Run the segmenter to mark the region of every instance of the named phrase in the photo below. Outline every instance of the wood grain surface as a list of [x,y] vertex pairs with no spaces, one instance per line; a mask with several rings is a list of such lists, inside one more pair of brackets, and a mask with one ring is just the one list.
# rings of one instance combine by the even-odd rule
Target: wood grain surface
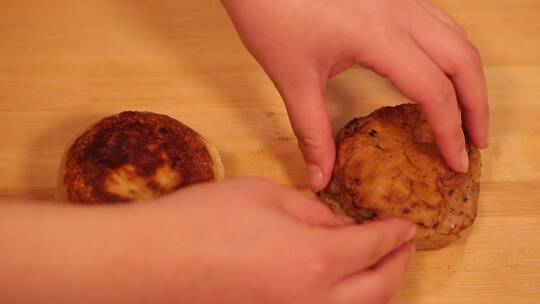
[[[91,1],[59,0],[0,0],[0,199],[49,200],[53,198],[59,161],[67,142],[80,130],[103,116],[125,110],[147,110],[167,114],[186,123],[216,143],[222,152],[228,177],[254,175],[305,189],[306,181],[301,157],[279,96],[263,72],[242,46],[218,0],[97,0]],[[492,116],[492,139],[490,148],[483,152],[483,171],[479,216],[470,234],[454,245],[439,251],[418,253],[394,303],[540,303],[540,0],[441,0],[436,2],[454,16],[465,28],[482,53],[487,75]],[[363,115],[380,106],[405,102],[405,98],[384,80],[366,70],[354,69],[333,79],[328,86],[328,105],[336,130],[354,116]]]

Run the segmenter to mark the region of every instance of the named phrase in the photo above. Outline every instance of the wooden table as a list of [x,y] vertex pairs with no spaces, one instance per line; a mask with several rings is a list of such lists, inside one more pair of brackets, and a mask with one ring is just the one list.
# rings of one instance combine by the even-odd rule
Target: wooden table
[[[120,0],[80,1],[0,0],[0,198],[47,200],[53,199],[58,163],[66,143],[79,130],[103,116],[124,110],[148,110],[168,114],[186,123],[218,144],[223,156],[228,176],[255,175],[306,189],[303,164],[279,96],[266,76],[240,43],[218,0]],[[484,165],[479,215],[470,236],[441,251],[418,253],[395,303],[540,303],[540,0],[497,0],[487,1],[446,0],[437,2],[467,28],[470,38],[481,50],[486,68],[492,113],[492,146],[482,154]],[[335,127],[339,128],[354,115],[363,115],[382,105],[399,103],[406,100],[384,80],[367,71],[354,69],[332,80],[328,90],[328,103]]]

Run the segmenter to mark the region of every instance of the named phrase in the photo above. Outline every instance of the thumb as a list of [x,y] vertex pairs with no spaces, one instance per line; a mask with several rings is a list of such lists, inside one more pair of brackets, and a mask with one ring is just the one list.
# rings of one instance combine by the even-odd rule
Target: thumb
[[271,202],[276,207],[292,218],[302,223],[313,226],[328,227],[338,227],[346,225],[354,224],[355,222],[352,218],[345,215],[336,214],[327,206],[322,202],[299,191],[291,189],[282,186],[274,185],[275,188],[270,190],[274,196]]
[[312,77],[304,75],[298,81],[277,82],[278,89],[284,101],[292,127],[296,136],[305,161],[309,177],[309,182],[310,186],[313,191],[320,191],[327,185],[331,177],[335,159],[335,145],[332,133],[331,125],[327,110],[325,105],[324,96],[326,81],[314,73]]

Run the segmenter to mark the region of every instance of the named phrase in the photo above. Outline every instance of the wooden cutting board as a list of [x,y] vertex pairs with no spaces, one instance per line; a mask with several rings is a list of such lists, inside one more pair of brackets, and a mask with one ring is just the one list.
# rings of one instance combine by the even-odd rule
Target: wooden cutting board
[[[222,152],[228,176],[256,175],[304,189],[306,184],[302,161],[279,96],[265,75],[241,45],[218,0],[163,0],[159,1],[125,0],[80,1],[0,0],[0,198],[48,200],[53,198],[58,163],[65,145],[75,132],[103,116],[124,110],[149,110],[170,115],[186,123],[216,143]],[[418,253],[394,303],[540,303],[540,51],[540,1],[536,0],[447,0],[435,1],[449,11],[468,30],[469,36],[482,52],[488,80],[492,115],[492,141],[490,149],[483,153],[484,165],[479,215],[470,235],[444,250]],[[355,69],[332,80],[328,87],[328,105],[336,130],[353,116],[363,115],[380,106],[407,101],[386,82],[368,71]]]

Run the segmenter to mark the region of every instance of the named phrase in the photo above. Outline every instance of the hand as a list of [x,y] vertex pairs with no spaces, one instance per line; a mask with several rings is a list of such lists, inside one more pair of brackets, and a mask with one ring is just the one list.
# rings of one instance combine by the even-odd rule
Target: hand
[[[8,303],[36,302],[65,303],[81,302],[96,303],[269,303],[341,303],[387,303],[396,290],[409,262],[413,248],[408,242],[414,232],[414,224],[398,219],[362,225],[351,225],[351,218],[335,216],[328,208],[296,191],[262,181],[246,179],[194,186],[155,202],[88,208],[34,206],[17,215],[4,207],[0,213],[0,240],[3,245],[0,257],[4,280],[0,279],[0,301]],[[31,213],[36,211],[34,220],[28,221]]]
[[[158,269],[168,269],[163,277],[171,278],[168,286],[175,286],[179,280],[184,288],[173,288],[167,292],[181,303],[353,303],[386,303],[396,290],[414,249],[407,241],[413,236],[415,226],[402,220],[393,220],[365,225],[351,225],[352,221],[349,217],[336,217],[328,208],[296,191],[258,180],[239,180],[220,184],[211,184],[194,187],[156,203],[161,205],[151,210],[149,204],[143,213],[153,213],[156,222],[149,220],[145,229],[156,232],[157,240],[147,249],[157,253],[152,261],[159,261]],[[165,248],[162,244],[179,244]],[[182,257],[183,263],[179,264],[178,257]]]
[[327,79],[357,64],[369,68],[386,77],[410,99],[420,104],[427,120],[433,129],[441,153],[451,168],[461,172],[467,171],[468,162],[462,125],[462,117],[469,136],[477,147],[482,148],[488,146],[488,125],[489,115],[484,74],[478,50],[468,41],[464,30],[447,14],[426,0],[337,0],[331,1],[295,0],[222,0],[245,45],[260,63],[275,84],[285,102],[291,122],[307,164],[312,189],[317,191],[326,186],[330,179],[335,157],[335,148],[329,119],[324,103],[324,96]]

